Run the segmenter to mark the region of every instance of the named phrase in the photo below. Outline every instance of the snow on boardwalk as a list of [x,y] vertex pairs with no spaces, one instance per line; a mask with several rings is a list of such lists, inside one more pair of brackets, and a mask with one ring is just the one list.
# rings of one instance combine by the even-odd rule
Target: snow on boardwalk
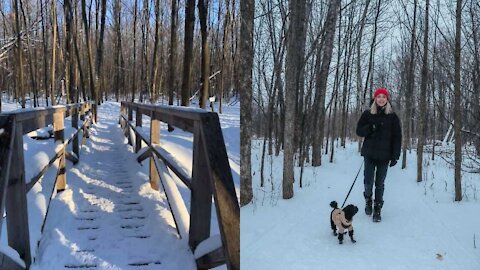
[[178,238],[165,196],[159,192],[152,190],[148,182],[147,166],[142,166],[136,162],[136,155],[132,153],[132,148],[126,144],[121,130],[118,126],[119,104],[108,103],[99,107],[99,123],[90,129],[90,138],[80,153],[80,162],[72,167],[71,163],[67,163],[67,189],[58,195],[52,200],[46,224],[32,270],[81,269],[195,269],[195,262],[186,240]]

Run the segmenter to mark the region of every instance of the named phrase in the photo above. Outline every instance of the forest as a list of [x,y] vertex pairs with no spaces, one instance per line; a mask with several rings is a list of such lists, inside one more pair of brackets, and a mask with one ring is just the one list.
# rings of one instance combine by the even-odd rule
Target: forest
[[238,90],[235,86],[239,36],[239,1],[179,0],[63,0],[13,0],[0,2],[0,88],[3,102],[17,102],[22,108],[79,102],[89,100],[100,104],[108,98],[153,103],[166,103],[187,106],[194,102],[204,109],[210,97],[215,97],[221,108],[223,104],[238,100]]
[[[425,177],[422,168],[424,159],[442,158],[455,167],[455,201],[461,201],[461,172],[480,172],[480,3],[472,0],[445,1],[437,0],[374,0],[310,1],[258,0],[249,2],[256,7],[252,11],[253,28],[252,115],[251,139],[261,142],[261,170],[252,174],[260,175],[263,187],[266,157],[283,155],[283,199],[293,198],[293,183],[302,186],[302,176],[294,178],[294,167],[319,166],[326,162],[333,162],[336,147],[345,147],[346,142],[353,141],[361,148],[361,138],[355,134],[355,128],[362,112],[371,105],[373,91],[384,86],[391,95],[391,105],[401,121],[403,137],[400,162],[402,168],[417,167],[417,182]],[[242,176],[242,206],[251,202],[251,175]],[[417,157],[416,162],[407,163],[406,154],[415,150]],[[245,160],[241,169],[250,172],[249,165]]]

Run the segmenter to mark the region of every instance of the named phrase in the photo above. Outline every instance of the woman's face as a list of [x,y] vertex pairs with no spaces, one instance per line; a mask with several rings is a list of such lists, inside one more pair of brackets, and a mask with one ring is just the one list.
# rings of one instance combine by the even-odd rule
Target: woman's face
[[381,107],[385,106],[387,102],[387,98],[386,95],[382,94],[379,94],[375,99],[375,101],[377,105],[377,106]]

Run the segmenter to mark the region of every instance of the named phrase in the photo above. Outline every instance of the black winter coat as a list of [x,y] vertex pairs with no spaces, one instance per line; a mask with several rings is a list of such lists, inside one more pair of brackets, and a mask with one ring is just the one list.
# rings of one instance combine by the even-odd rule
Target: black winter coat
[[384,109],[379,109],[377,114],[371,114],[370,110],[364,111],[357,125],[356,132],[358,136],[365,137],[361,151],[361,155],[376,160],[398,160],[400,156],[402,137],[400,122],[399,118],[395,113],[385,114]]

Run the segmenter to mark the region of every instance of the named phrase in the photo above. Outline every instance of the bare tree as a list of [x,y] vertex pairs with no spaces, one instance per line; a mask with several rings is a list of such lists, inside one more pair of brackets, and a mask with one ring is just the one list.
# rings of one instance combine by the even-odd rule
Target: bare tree
[[325,110],[325,99],[327,83],[331,59],[332,58],[333,44],[334,39],[336,22],[338,15],[338,9],[340,5],[340,1],[330,0],[326,20],[324,25],[325,33],[325,41],[323,50],[317,49],[317,62],[322,62],[317,64],[316,76],[315,80],[316,84],[315,89],[316,87],[314,106],[315,113],[314,120],[314,136],[312,154],[312,166],[321,166],[321,149],[323,144],[324,134]]
[[240,203],[242,206],[251,202],[253,196],[252,189],[251,160],[251,122],[252,118],[251,111],[253,85],[252,82],[252,72],[254,51],[253,50],[253,28],[254,24],[255,0],[242,0],[240,3],[241,24],[240,29],[240,54],[239,70],[241,71],[239,75],[238,88],[242,89],[241,94],[241,110],[240,114],[241,128],[240,132],[241,154],[241,178]]
[[426,130],[426,120],[427,100],[426,96],[427,92],[428,68],[428,39],[429,5],[429,0],[426,0],[425,15],[425,27],[423,35],[424,35],[423,60],[421,75],[420,102],[419,136],[418,140],[417,153],[417,182],[422,181],[423,158],[423,151],[425,142]]
[[456,11],[456,23],[455,46],[455,82],[454,89],[455,87],[454,106],[454,117],[455,155],[455,201],[462,201],[461,177],[462,155],[462,142],[461,131],[462,127],[461,100],[462,95],[461,88],[461,79],[460,75],[461,67],[461,23],[462,0],[457,0]]
[[210,63],[208,45],[207,14],[208,16],[208,0],[198,0],[198,7],[200,23],[202,40],[202,51],[201,56],[202,54],[201,67],[201,78],[202,86],[201,86],[199,102],[200,108],[205,108],[205,107],[209,93],[209,86],[210,66],[209,68]]
[[402,165],[402,169],[406,168],[406,153],[407,148],[410,149],[411,145],[411,135],[413,112],[413,98],[415,75],[414,77],[415,58],[415,54],[416,32],[416,28],[417,0],[414,0],[414,7],[413,24],[411,36],[410,47],[410,55],[408,65],[407,85],[406,98],[406,112],[405,117],[406,121],[404,121],[405,130],[403,138],[404,138],[404,142],[402,143],[403,151]]
[[193,37],[195,18],[195,0],[187,0],[185,10],[185,26],[184,49],[183,74],[182,88],[181,101],[181,106],[189,106],[189,94],[191,90],[191,66],[193,51]]

